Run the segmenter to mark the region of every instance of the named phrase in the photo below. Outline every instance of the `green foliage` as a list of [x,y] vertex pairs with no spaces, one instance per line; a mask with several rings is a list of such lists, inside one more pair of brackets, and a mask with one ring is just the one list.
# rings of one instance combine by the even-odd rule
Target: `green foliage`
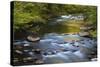
[[[42,29],[43,28],[42,25],[44,26],[48,24],[49,22],[50,24],[49,20],[51,20],[51,19],[62,15],[77,14],[75,15],[79,14],[83,14],[85,17],[84,22],[85,20],[88,24],[92,24],[94,27],[96,31],[96,26],[97,22],[96,17],[97,19],[96,14],[96,10],[98,9],[94,6],[90,6],[74,5],[69,5],[63,4],[65,5],[59,4],[61,5],[57,4],[43,3],[37,3],[27,2],[17,1],[12,2],[14,3],[14,7],[13,11],[15,12],[13,12],[14,22],[13,20],[14,24],[14,28],[15,32],[17,30],[21,30],[22,28],[25,29],[31,28],[32,24],[34,25],[32,29],[30,29],[28,30],[34,31],[38,31]],[[29,24],[31,25],[28,25]]]

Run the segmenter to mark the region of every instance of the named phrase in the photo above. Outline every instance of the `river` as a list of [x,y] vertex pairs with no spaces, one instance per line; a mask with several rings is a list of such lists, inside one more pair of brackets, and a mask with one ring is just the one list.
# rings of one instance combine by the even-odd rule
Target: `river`
[[[52,23],[47,25],[47,26],[42,27],[41,31],[38,32],[40,32],[39,34],[43,33],[41,37],[40,35],[40,40],[33,42],[31,42],[25,39],[14,39],[13,44],[13,53],[12,53],[13,55],[12,60],[14,65],[21,65],[36,64],[36,65],[39,64],[46,64],[63,63],[79,62],[92,61],[96,61],[97,59],[97,43],[96,39],[93,38],[83,37],[78,34],[79,31],[80,33],[80,27],[81,23],[80,22],[76,23],[74,21],[74,23],[72,22],[68,23],[66,22],[62,23],[61,21],[62,19],[59,20],[53,21],[52,22]],[[57,25],[54,24],[58,23],[57,24]],[[23,34],[22,34],[20,35],[25,35]],[[64,20],[65,22],[65,19]],[[53,23],[54,22],[56,23]]]

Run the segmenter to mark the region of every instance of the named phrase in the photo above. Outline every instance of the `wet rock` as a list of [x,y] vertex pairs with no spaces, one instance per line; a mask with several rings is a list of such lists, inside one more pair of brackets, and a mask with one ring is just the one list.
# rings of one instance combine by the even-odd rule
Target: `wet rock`
[[89,36],[89,32],[80,32],[79,35],[83,37],[84,36]]
[[19,54],[23,54],[23,52],[19,50],[15,50],[15,52]]
[[28,35],[27,40],[33,42],[41,40],[40,39],[40,37],[29,36]]
[[97,61],[97,58],[92,58],[91,61]]
[[25,52],[29,52],[29,50],[22,50]]
[[24,44],[24,48],[25,47],[29,46],[29,44]]

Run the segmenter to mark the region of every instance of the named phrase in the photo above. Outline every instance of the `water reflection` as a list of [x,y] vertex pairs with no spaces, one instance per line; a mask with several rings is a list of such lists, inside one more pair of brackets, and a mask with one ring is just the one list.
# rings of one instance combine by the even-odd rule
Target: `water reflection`
[[39,41],[35,42],[29,42],[26,40],[22,40],[24,41],[18,40],[13,42],[13,48],[14,46],[13,50],[14,58],[13,56],[14,61],[13,59],[15,65],[36,64],[45,64],[58,63],[73,62],[90,61],[94,61],[91,59],[96,58],[97,58],[96,50],[97,44],[96,45],[96,40],[94,39],[83,37],[81,37],[77,34],[72,34],[74,35],[70,34],[64,34],[48,33],[50,34],[46,34],[42,37],[41,38]]

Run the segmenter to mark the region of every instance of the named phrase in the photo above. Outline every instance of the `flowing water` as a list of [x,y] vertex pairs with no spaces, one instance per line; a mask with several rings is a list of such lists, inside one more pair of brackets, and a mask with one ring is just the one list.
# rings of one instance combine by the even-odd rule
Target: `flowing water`
[[[55,20],[58,22],[53,21],[56,23],[48,24],[49,25],[51,26],[43,26],[45,27],[41,29],[40,34],[43,33],[43,35],[41,36],[39,41],[33,42],[27,41],[26,39],[22,39],[14,40],[13,45],[13,61],[14,65],[18,65],[35,64],[45,64],[62,63],[77,62],[92,61],[93,61],[95,57],[96,59],[97,57],[97,43],[96,39],[93,38],[81,37],[79,34],[75,33],[80,31],[79,27],[80,29],[80,22],[79,24],[73,23],[75,24],[70,24],[66,23],[69,25],[66,26],[65,20],[63,25],[62,22],[60,22],[62,20],[61,18],[60,21],[59,20]],[[58,25],[55,25],[57,23]],[[59,25],[59,24],[61,23],[61,25]]]
[[[89,61],[93,58],[96,58],[93,56],[96,56],[95,51],[96,53],[96,49],[97,43],[96,45],[96,40],[88,38],[81,37],[78,35],[66,35],[65,33],[65,35],[53,33],[48,33],[50,34],[45,34],[44,37],[41,38],[40,41],[36,42],[20,41],[19,39],[18,41],[13,43],[14,47],[14,53],[16,54],[14,54],[16,57],[14,57],[15,61],[14,59],[15,64],[19,64],[20,66],[21,62],[23,64],[29,64],[27,63],[31,64],[29,63],[34,64],[46,64],[57,63],[76,62]],[[19,56],[16,56],[18,54]],[[15,58],[16,58],[18,59],[16,60]]]

